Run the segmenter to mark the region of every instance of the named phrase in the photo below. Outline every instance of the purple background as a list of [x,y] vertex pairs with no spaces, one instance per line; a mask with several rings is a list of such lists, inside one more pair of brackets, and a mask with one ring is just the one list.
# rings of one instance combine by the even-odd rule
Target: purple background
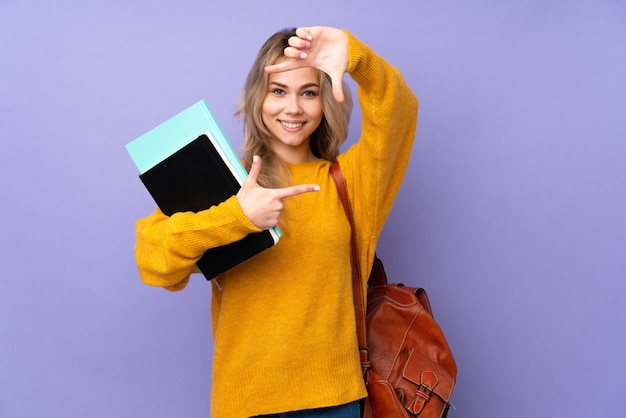
[[[206,97],[233,143],[240,145],[241,127],[232,116],[245,75],[261,42],[282,26],[321,24],[348,28],[399,68],[421,101],[416,143],[407,175],[378,249],[392,279],[425,287],[457,358],[459,373],[451,417],[590,417],[623,415],[626,404],[626,314],[621,304],[626,298],[626,104],[626,7],[623,1],[390,0],[378,2],[324,0],[308,2],[205,1],[48,1],[0,0],[0,192],[1,270],[0,309],[0,417],[208,417],[212,341],[210,333],[210,286],[198,275],[182,293],[173,294],[140,284],[133,259],[134,222],[154,207],[123,147],[128,142],[194,102]],[[358,138],[359,124],[353,123],[350,139]]]

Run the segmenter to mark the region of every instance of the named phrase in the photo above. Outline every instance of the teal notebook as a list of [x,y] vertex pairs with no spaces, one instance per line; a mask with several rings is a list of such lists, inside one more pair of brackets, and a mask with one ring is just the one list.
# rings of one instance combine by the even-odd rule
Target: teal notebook
[[[161,210],[168,216],[176,212],[187,211],[197,212],[219,204],[237,193],[248,174],[209,108],[206,101],[202,100],[173,117],[126,145],[126,149],[139,170],[139,177]],[[250,234],[243,239],[224,246],[208,249],[197,263],[198,270],[209,280],[214,278],[276,244],[281,236],[280,230],[276,227],[272,229]]]

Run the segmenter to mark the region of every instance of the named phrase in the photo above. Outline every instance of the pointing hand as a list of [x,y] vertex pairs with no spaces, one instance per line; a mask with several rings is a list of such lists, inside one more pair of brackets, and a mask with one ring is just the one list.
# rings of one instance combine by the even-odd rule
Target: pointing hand
[[260,156],[254,156],[251,169],[248,176],[236,196],[244,213],[251,221],[256,226],[261,229],[268,229],[277,225],[284,206],[283,200],[286,198],[309,192],[319,191],[319,186],[314,184],[304,184],[292,186],[284,188],[274,189],[264,188],[258,184],[258,178],[262,165]]

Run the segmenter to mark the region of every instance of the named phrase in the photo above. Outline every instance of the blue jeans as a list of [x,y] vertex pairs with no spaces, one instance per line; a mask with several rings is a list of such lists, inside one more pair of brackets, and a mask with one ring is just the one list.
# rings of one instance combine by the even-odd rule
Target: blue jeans
[[355,401],[350,403],[338,406],[312,409],[289,412],[276,414],[259,416],[258,418],[360,418],[360,401]]

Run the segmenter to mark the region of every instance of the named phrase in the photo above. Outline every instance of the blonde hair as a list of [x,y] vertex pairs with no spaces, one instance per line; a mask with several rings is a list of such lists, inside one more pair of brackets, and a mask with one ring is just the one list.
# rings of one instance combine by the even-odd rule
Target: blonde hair
[[[263,123],[262,116],[262,106],[267,93],[269,76],[264,70],[266,66],[275,64],[284,58],[284,50],[288,45],[288,39],[296,34],[295,28],[281,30],[270,37],[260,49],[247,77],[242,94],[241,100],[236,113],[243,121],[244,136],[243,157],[246,168],[249,169],[254,155],[259,155],[263,160],[262,169],[257,182],[264,187],[282,187],[289,182],[288,170],[280,158],[273,152],[270,141],[273,136]],[[349,122],[353,104],[349,89],[345,81],[342,86],[345,99],[343,103],[336,102],[332,93],[332,83],[329,75],[317,69],[319,77],[323,117],[319,126],[312,134],[310,144],[312,152],[316,157],[332,161],[336,160],[341,145],[347,138]]]

